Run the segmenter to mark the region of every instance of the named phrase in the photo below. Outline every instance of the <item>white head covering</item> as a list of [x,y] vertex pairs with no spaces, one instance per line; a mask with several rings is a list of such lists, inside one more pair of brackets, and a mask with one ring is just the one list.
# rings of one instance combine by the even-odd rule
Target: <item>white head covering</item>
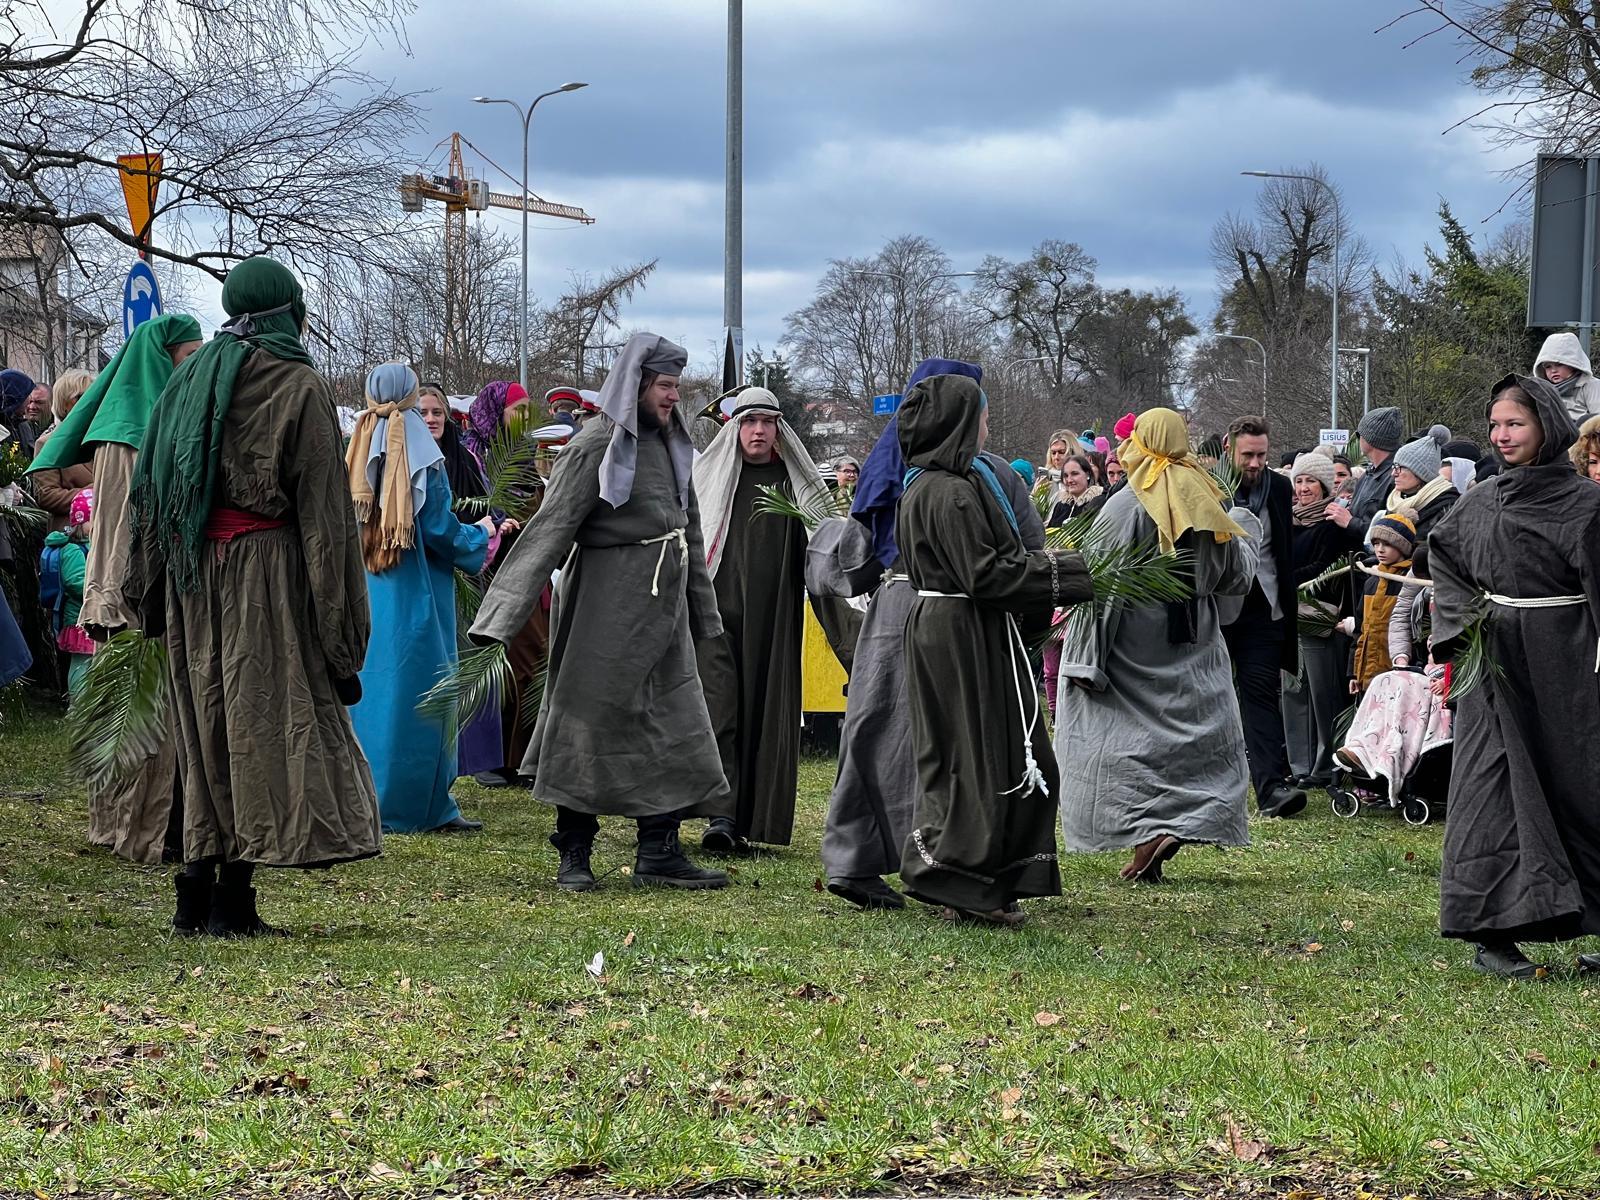
[[[620,507],[630,499],[637,458],[639,388],[645,370],[679,377],[687,363],[687,351],[657,334],[638,333],[631,335],[614,362],[599,395],[600,412],[614,424],[610,443],[599,468],[600,496],[615,508]],[[678,486],[680,504],[686,509],[695,447],[682,413],[675,407],[669,426],[662,431],[667,443]]]
[[749,387],[738,393],[730,419],[694,463],[693,472],[709,572],[714,579],[722,560],[735,493],[743,464],[738,432],[744,417],[758,413],[778,416],[777,456],[786,469],[790,490],[796,502],[804,506],[829,493],[811,456],[791,426],[782,417],[778,398],[767,388]]

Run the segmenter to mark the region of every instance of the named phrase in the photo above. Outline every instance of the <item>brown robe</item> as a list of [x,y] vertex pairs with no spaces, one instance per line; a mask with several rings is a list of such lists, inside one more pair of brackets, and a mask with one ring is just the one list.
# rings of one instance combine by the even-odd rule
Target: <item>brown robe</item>
[[[242,366],[222,429],[217,503],[286,522],[287,526],[205,546],[197,590],[187,594],[163,577],[167,645],[185,796],[184,858],[191,862],[218,858],[281,867],[314,867],[373,856],[380,851],[379,811],[372,776],[332,680],[357,676],[365,658],[369,632],[366,578],[331,393],[316,370],[255,351]],[[154,437],[163,413],[158,406],[147,436]]]

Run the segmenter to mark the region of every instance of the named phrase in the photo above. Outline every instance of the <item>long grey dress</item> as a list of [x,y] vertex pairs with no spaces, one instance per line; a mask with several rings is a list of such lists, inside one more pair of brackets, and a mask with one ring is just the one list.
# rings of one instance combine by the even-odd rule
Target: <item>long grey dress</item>
[[[542,801],[589,814],[640,817],[672,813],[720,800],[728,789],[696,667],[694,640],[719,636],[723,629],[708,572],[692,483],[687,513],[678,500],[678,483],[666,444],[658,434],[641,432],[630,499],[617,509],[600,498],[599,469],[614,428],[609,419],[597,418],[574,438],[560,458],[537,516],[524,530],[483,600],[471,635],[506,642],[520,633],[552,572],[566,561],[551,618],[551,641],[544,701],[522,769],[535,777],[535,795]],[[683,529],[688,551],[676,540],[655,540]]]
[[[1246,595],[1255,577],[1260,524],[1247,510],[1233,509],[1232,518],[1253,536],[1216,544],[1209,535],[1184,534],[1178,545],[1194,554],[1194,642],[1171,643],[1166,605],[1108,605],[1094,622],[1071,621],[1062,654],[1055,747],[1062,773],[1061,816],[1065,844],[1072,851],[1099,851],[1134,846],[1163,833],[1187,842],[1248,845],[1248,766],[1230,659],[1221,632],[1216,597]],[[1118,545],[1156,541],[1156,528],[1131,489],[1125,487],[1109,500],[1099,521]]]
[[1600,674],[1596,673],[1596,644],[1600,634],[1600,487],[1572,471],[1564,452],[1577,438],[1558,393],[1544,380],[1522,378],[1518,382],[1536,400],[1546,441],[1539,463],[1511,469],[1472,488],[1433,531],[1429,545],[1429,572],[1435,583],[1434,654],[1460,671],[1464,637],[1484,593],[1521,598],[1584,597],[1586,602],[1556,607],[1491,606],[1485,639],[1489,658],[1498,668],[1458,701],[1441,876],[1441,930],[1446,937],[1548,941],[1600,933],[1600,812],[1593,763],[1593,743],[1600,726]]
[[[901,570],[890,574],[873,595],[857,638],[841,737],[839,765],[820,848],[824,870],[830,878],[864,878],[896,873],[900,868],[902,851],[914,824],[919,788],[907,700],[904,646],[906,624],[917,594]],[[998,456],[984,453],[1012,504],[1024,549],[1031,551],[1044,547],[1044,527],[1022,479]]]

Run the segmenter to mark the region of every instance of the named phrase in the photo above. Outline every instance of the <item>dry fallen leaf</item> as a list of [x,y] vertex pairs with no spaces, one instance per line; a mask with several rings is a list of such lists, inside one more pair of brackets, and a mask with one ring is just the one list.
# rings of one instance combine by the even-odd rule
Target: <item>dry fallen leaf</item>
[[624,947],[631,947],[635,942],[636,938],[636,934],[634,931],[630,931],[625,937],[622,943]]
[[1227,1143],[1233,1156],[1243,1162],[1254,1162],[1264,1157],[1269,1149],[1266,1143],[1246,1138],[1233,1118],[1229,1115],[1226,1119]]
[[1012,1087],[1004,1090],[1000,1093],[999,1098],[1004,1106],[1015,1106],[1022,1099],[1023,1092],[1020,1087]]
[[1318,953],[1324,948],[1322,943],[1318,942],[1311,942],[1304,945],[1303,949],[1306,953],[1311,954]]
[[402,1178],[403,1173],[380,1161],[372,1163],[368,1170],[369,1177],[380,1180],[388,1180]]
[[1052,1012],[1045,1011],[1035,1012],[1033,1020],[1035,1024],[1040,1027],[1049,1027],[1054,1026],[1060,1023],[1062,1019],[1060,1015]]

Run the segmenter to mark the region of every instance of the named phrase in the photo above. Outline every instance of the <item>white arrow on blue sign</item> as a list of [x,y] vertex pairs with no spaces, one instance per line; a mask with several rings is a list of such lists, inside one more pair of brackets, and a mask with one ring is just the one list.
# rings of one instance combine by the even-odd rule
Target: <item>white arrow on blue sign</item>
[[125,340],[140,325],[163,313],[162,301],[156,277],[149,263],[141,260],[132,265],[124,285],[123,306],[123,330]]
[[886,394],[873,397],[873,415],[892,415],[898,408],[902,400],[902,394]]

